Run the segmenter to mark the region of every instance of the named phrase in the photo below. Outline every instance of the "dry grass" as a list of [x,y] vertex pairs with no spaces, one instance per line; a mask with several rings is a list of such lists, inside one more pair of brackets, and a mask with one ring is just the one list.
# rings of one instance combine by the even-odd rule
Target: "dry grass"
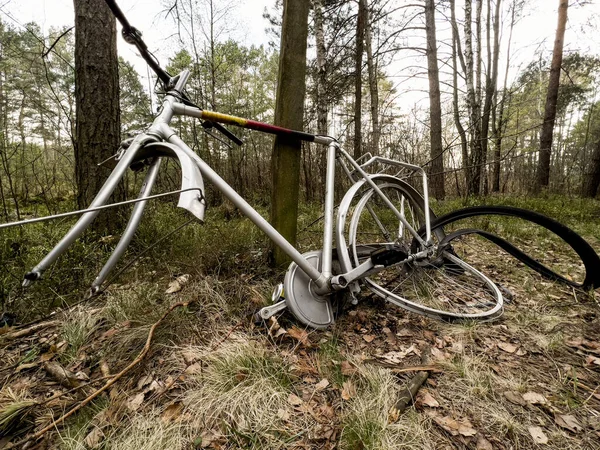
[[[496,450],[537,448],[528,427],[541,427],[548,438],[548,450],[600,449],[600,397],[596,397],[600,373],[592,357],[600,356],[594,347],[572,347],[577,338],[597,342],[599,294],[586,295],[543,280],[514,263],[503,254],[490,254],[493,276],[515,295],[501,320],[491,323],[442,324],[365,298],[354,311],[346,312],[331,330],[309,333],[307,344],[288,334],[276,338],[265,328],[254,328],[245,315],[263,305],[280,276],[268,278],[262,268],[250,271],[258,257],[247,249],[255,246],[236,233],[235,242],[225,242],[222,254],[213,249],[199,267],[185,265],[187,272],[171,263],[161,274],[112,288],[102,298],[103,303],[79,308],[72,312],[58,331],[50,330],[0,350],[6,364],[34,364],[14,373],[6,371],[0,391],[0,425],[12,426],[15,415],[28,410],[31,401],[46,398],[49,389],[62,390],[45,375],[39,358],[51,357],[93,379],[101,377],[100,361],[107,363],[112,374],[130,362],[143,345],[150,325],[174,302],[194,300],[193,306],[171,314],[159,329],[147,359],[104,397],[48,436],[48,447],[69,450],[90,448],[85,438],[98,426],[103,433],[98,449],[288,449],[312,448],[357,450],[420,449],[470,449],[487,442]],[[443,370],[432,374],[423,389],[439,403],[431,407],[420,398],[398,418],[394,411],[395,400],[412,373],[397,375],[391,370],[364,361],[394,352],[401,353],[412,347],[416,350],[397,363],[400,367],[421,363],[420,352],[432,350],[432,361]],[[34,410],[24,425],[40,427],[78,399],[70,394],[62,402]],[[451,432],[439,423],[443,417],[471,423],[474,435]],[[165,294],[168,283],[182,273],[191,273],[190,281],[177,293]],[[558,415],[573,415],[583,429],[571,431],[555,422]],[[515,403],[514,399],[532,392],[545,396],[545,404]],[[278,322],[288,330],[297,323],[285,314]],[[199,231],[195,228],[187,231],[195,240]],[[246,231],[246,225],[236,224],[236,231]],[[132,400],[141,396],[140,405],[132,406]],[[175,415],[168,411],[178,404]],[[508,230],[519,235],[518,227]]]

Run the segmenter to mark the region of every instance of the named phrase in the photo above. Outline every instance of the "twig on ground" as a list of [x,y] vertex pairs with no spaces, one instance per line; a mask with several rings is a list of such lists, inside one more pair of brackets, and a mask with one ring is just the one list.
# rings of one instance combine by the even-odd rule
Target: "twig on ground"
[[[78,388],[82,387],[85,382],[77,378],[75,374],[67,369],[57,362],[53,361],[49,361],[44,363],[43,367],[50,377],[51,377],[65,387],[69,389]],[[83,391],[85,395],[89,395],[92,392],[87,392]]]
[[54,320],[40,323],[32,326],[28,328],[22,329],[14,332],[10,332],[3,335],[0,339],[10,341],[29,336],[45,328],[55,326],[60,324],[60,321]]
[[57,419],[52,421],[51,423],[31,436],[26,437],[20,441],[6,446],[4,450],[7,450],[22,446],[26,443],[32,441],[37,441],[49,431],[56,428],[56,427],[92,401],[107,390],[134,367],[142,361],[149,351],[151,342],[154,336],[155,330],[172,311],[181,307],[187,307],[190,302],[181,302],[172,305],[151,327],[145,344],[142,350],[132,362],[120,372],[112,377],[104,386],[94,392],[69,411]]
[[[428,378],[429,376],[429,371],[425,370],[420,370],[409,382],[405,389],[401,393],[395,405],[395,408],[398,414],[402,414],[413,401],[418,391]],[[427,366],[429,361],[429,349],[423,352],[422,361],[423,366]]]

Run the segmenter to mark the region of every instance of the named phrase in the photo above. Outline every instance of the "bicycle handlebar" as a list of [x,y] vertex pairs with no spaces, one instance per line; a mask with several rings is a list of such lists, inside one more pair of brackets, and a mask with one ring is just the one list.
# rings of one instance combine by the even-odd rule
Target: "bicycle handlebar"
[[[170,74],[163,69],[153,55],[149,51],[147,46],[141,36],[141,32],[131,25],[119,7],[115,0],[104,0],[115,17],[120,23],[122,27],[122,36],[126,42],[135,46],[138,50],[143,58],[163,84],[166,90],[168,90],[168,85],[172,78]],[[226,137],[238,145],[242,145],[243,141],[223,126],[215,122],[210,122],[210,125],[220,132]],[[182,91],[180,94],[185,103],[191,106],[195,106]]]

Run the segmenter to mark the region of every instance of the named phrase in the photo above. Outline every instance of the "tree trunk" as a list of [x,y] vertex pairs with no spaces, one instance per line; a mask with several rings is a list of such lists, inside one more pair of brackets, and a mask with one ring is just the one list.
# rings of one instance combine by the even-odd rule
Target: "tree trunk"
[[[314,0],[313,4],[314,10],[315,34],[316,48],[317,72],[317,97],[316,101],[317,117],[317,126],[318,134],[323,135],[328,135],[328,122],[327,118],[328,110],[327,79],[328,80],[326,63],[327,59],[327,50],[325,44],[323,17],[323,0]],[[320,180],[325,180],[326,166],[326,152],[318,150],[319,165],[318,169]],[[319,192],[322,197],[325,193],[325,182],[319,183]]]
[[490,0],[487,0],[487,14],[488,14],[486,30],[487,44],[487,61],[485,94],[484,105],[481,124],[482,130],[481,134],[482,146],[482,172],[484,175],[483,190],[484,194],[488,194],[487,161],[489,128],[490,118],[493,100],[497,92],[498,66],[500,49],[499,20],[501,0],[496,0],[496,5],[493,20],[493,50],[490,41],[490,21],[492,21],[491,14]]
[[[275,112],[275,125],[299,130],[303,128],[304,101],[306,85],[305,81],[309,2],[304,0],[285,0],[281,34],[278,82]],[[272,194],[271,223],[291,244],[296,245],[299,190],[301,141],[277,136],[273,148],[272,167],[273,187]],[[271,261],[276,266],[285,265],[290,259],[279,247],[272,248]]]
[[316,55],[318,72],[317,81],[317,130],[320,135],[328,135],[327,112],[327,106],[326,88],[327,82],[326,59],[326,51],[324,35],[323,18],[323,0],[314,0],[314,14],[315,28],[316,50]]
[[458,67],[457,60],[459,60],[464,74],[466,71],[466,66],[462,52],[459,33],[455,13],[455,1],[451,0],[450,4],[451,8],[452,43],[452,57],[453,79],[453,114],[456,127],[460,137],[462,162],[465,177],[466,187],[470,185],[471,172],[468,165],[469,157],[467,136],[464,128],[461,122],[459,106],[458,87]]
[[[104,0],[75,0],[75,86],[76,106],[75,172],[77,188],[77,204],[80,209],[87,207],[101,187],[106,177],[106,169],[99,167],[97,163],[106,159],[115,153],[120,143],[120,125],[118,65],[116,42],[116,26],[115,19]],[[94,231],[111,233],[119,228],[122,222],[114,211],[98,215],[93,225]],[[122,184],[115,192],[112,200],[120,200],[125,197]]]
[[582,197],[594,198],[597,194],[600,184],[600,139],[598,139],[591,157],[591,161],[588,166],[588,170],[584,178],[582,193]]
[[466,166],[470,174],[467,178],[467,195],[478,195],[480,191],[481,167],[482,152],[481,143],[480,105],[478,100],[479,96],[476,87],[479,83],[476,76],[473,51],[472,38],[472,0],[465,0],[465,20],[464,24],[465,44],[465,78],[467,86],[467,106],[469,114],[470,144],[470,156],[468,160],[463,162]]
[[430,156],[431,160],[430,171],[430,183],[432,195],[437,199],[443,199],[445,196],[445,185],[442,138],[441,102],[440,97],[439,74],[437,54],[437,46],[435,20],[435,9],[434,0],[425,0],[425,14],[427,49],[427,56],[429,87],[430,111],[429,110],[430,122]]
[[355,81],[354,114],[354,158],[357,159],[362,155],[362,106],[362,72],[364,45],[365,19],[366,8],[365,5],[365,0],[359,0],[359,6],[357,18],[356,39],[355,68]]
[[549,186],[550,163],[553,132],[556,114],[561,65],[562,63],[563,45],[567,19],[568,0],[559,0],[558,17],[558,22],[550,71],[544,116],[540,139],[540,155],[538,163],[534,192],[540,192],[542,188]]
[[[510,57],[513,31],[515,23],[515,13],[516,5],[514,2],[511,8],[511,19],[505,68],[502,99],[499,106],[497,100],[498,93],[496,90],[494,97],[494,105],[492,111],[492,133],[494,136],[494,165],[492,187],[492,192],[500,192],[501,155],[502,143],[506,120],[504,117],[504,110],[509,97],[507,93],[507,88],[508,72],[510,65]],[[498,114],[496,118],[496,113]]]
[[360,0],[365,2],[364,8],[365,16],[365,45],[367,57],[367,61],[369,81],[369,85],[371,108],[372,135],[371,138],[371,152],[376,155],[379,154],[380,128],[379,113],[379,94],[378,87],[377,62],[374,58],[372,44],[372,27],[368,10],[368,5],[366,4],[366,0]]

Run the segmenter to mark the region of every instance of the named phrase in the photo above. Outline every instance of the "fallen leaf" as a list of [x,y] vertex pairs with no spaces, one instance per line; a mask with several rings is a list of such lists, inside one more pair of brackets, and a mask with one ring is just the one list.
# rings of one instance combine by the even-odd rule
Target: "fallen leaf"
[[582,426],[573,415],[555,415],[555,420],[556,424],[563,428],[567,429],[575,433],[584,429]]
[[396,333],[396,336],[401,337],[412,337],[415,333],[409,329],[407,328],[403,328]]
[[343,383],[342,387],[342,391],[341,393],[342,399],[347,401],[351,399],[356,396],[356,388],[353,383],[349,380],[348,380]]
[[290,415],[288,411],[282,409],[278,409],[277,413],[277,417],[282,420],[284,421],[288,421],[290,419]]
[[363,339],[368,343],[371,343],[376,337],[377,336],[371,335],[363,335]]
[[194,363],[186,368],[184,372],[184,374],[188,375],[192,375],[199,374],[202,372],[202,365],[199,363]]
[[473,436],[477,433],[468,419],[464,419],[459,421],[448,416],[442,417],[435,415],[432,417],[436,424],[437,424],[444,429],[454,436],[456,436],[459,434],[466,437]]
[[347,361],[343,361],[341,364],[341,371],[342,375],[347,376],[351,376],[357,373],[357,371],[356,367],[351,364],[351,363]]
[[395,423],[399,420],[400,414],[399,410],[395,407],[392,407],[389,412],[388,415],[388,423],[393,424],[391,423]]
[[181,414],[184,408],[184,406],[182,402],[177,401],[170,404],[165,410],[161,416],[161,421],[165,424],[175,421]]
[[153,381],[153,377],[149,375],[145,375],[140,378],[137,383],[137,388],[138,390],[142,390],[144,387],[148,385]]
[[308,332],[295,326],[292,326],[291,328],[287,330],[289,336],[298,341],[304,346],[306,347],[310,347],[311,345],[309,338]]
[[396,364],[400,363],[403,359],[411,353],[415,352],[415,348],[413,344],[409,348],[399,351],[392,351],[384,354],[379,357],[380,358],[391,364]]
[[528,430],[534,441],[538,444],[546,444],[548,443],[548,439],[544,432],[543,433],[543,428],[535,426],[537,427],[529,427]]
[[213,444],[214,442],[218,440],[219,436],[215,431],[209,430],[211,431],[203,431],[199,440],[200,440],[200,447],[203,448],[207,448]]
[[382,331],[386,336],[386,342],[391,345],[392,345],[396,344],[397,340],[396,336],[388,327],[384,327]]
[[600,365],[600,358],[592,355],[588,355],[586,358],[586,365]]
[[178,292],[182,290],[184,284],[185,285],[189,280],[190,276],[189,274],[185,274],[178,277],[174,280],[170,282],[166,291],[165,292],[166,294],[170,294]]
[[95,449],[99,447],[101,443],[105,436],[101,429],[99,427],[95,426],[89,434],[85,437],[84,442],[87,448]]
[[466,424],[461,423],[459,427],[458,431],[461,435],[466,437],[473,436],[477,434],[477,432],[472,426],[468,420]]
[[476,449],[477,450],[494,450],[492,445],[483,435],[479,434],[477,438]]
[[54,351],[48,351],[40,356],[40,362],[46,362],[51,360],[56,354]]
[[525,406],[527,405],[527,401],[525,401],[523,397],[520,393],[512,391],[505,391],[504,394],[508,401],[514,404]]
[[104,377],[106,377],[110,376],[110,369],[106,360],[102,359],[101,358],[99,365],[101,372]]
[[326,405],[322,405],[319,409],[322,415],[323,415],[329,419],[333,419],[331,418],[335,417],[335,412],[333,408],[329,405],[325,404]]
[[127,403],[127,407],[132,411],[136,411],[140,407],[144,400],[144,393],[140,393],[135,396],[129,399]]
[[547,402],[546,398],[541,394],[534,392],[527,392],[522,396],[525,401],[530,404],[546,404]]
[[446,360],[449,356],[449,354],[435,347],[431,347],[431,355],[432,359],[437,360]]
[[299,397],[294,394],[290,394],[288,397],[288,403],[292,405],[293,406],[299,406],[303,404],[303,400]]
[[500,349],[508,353],[515,353],[517,350],[518,346],[507,342],[498,342],[497,345]]
[[328,380],[325,378],[315,385],[315,390],[318,391],[324,390],[330,384]]
[[418,404],[432,408],[436,408],[441,407],[439,403],[429,392],[425,390],[421,390],[417,395],[416,402]]
[[287,333],[288,332],[284,329],[286,328],[281,327],[276,318],[276,317],[273,316],[269,318],[269,327],[268,331],[269,335],[275,338],[279,337]]

